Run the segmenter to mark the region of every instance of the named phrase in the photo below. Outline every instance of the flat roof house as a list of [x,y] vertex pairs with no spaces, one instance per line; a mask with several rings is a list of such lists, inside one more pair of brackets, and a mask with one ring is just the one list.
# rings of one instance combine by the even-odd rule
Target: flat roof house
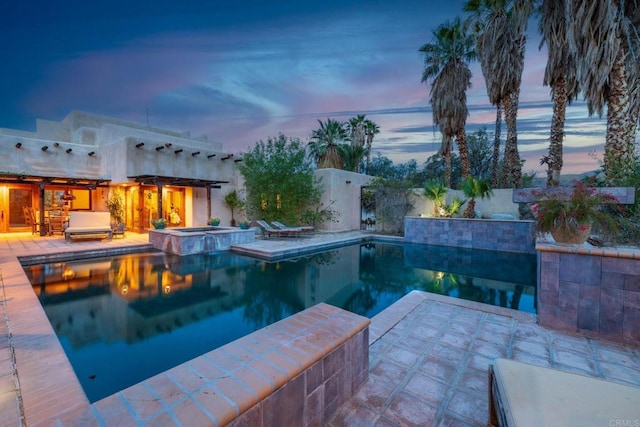
[[[238,176],[235,164],[239,159],[224,151],[222,143],[210,141],[205,137],[194,138],[187,132],[174,132],[80,111],[72,111],[60,122],[38,119],[35,132],[6,129],[0,129],[0,145],[2,152],[0,159],[0,232],[29,231],[43,235],[51,232],[48,218],[55,215],[67,215],[71,210],[107,211],[106,203],[114,192],[122,192],[125,204],[125,215],[123,219],[128,229],[141,232],[149,228],[151,219],[164,217],[171,226],[185,226],[204,225],[212,213],[212,206],[217,206],[213,216],[222,216],[224,194],[237,186]],[[29,218],[30,212],[34,214],[35,222]]]

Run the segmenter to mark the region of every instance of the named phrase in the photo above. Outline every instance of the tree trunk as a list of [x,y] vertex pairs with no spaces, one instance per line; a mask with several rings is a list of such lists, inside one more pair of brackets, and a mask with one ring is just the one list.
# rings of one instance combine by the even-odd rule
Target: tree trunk
[[456,133],[456,139],[458,146],[460,155],[461,167],[461,174],[463,180],[471,175],[470,158],[469,160],[468,148],[466,142],[466,136],[464,128],[460,128]]
[[547,187],[559,187],[561,171],[563,164],[563,139],[567,99],[566,82],[564,78],[558,78],[552,87],[552,99],[554,103],[553,117],[552,118],[549,151],[549,158],[547,164],[548,171],[547,180]]
[[502,103],[498,103],[496,106],[496,121],[494,141],[493,151],[492,158],[491,180],[493,188],[498,188],[499,180],[498,167],[499,169],[500,145],[500,141],[502,121]]
[[475,200],[473,197],[468,200],[466,209],[465,210],[463,214],[464,218],[475,218]]
[[520,158],[517,145],[517,128],[516,124],[518,104],[519,90],[516,90],[504,99],[505,120],[507,125],[507,137],[505,146],[504,167],[504,180],[505,188],[520,188],[522,185],[522,178]]
[[627,87],[623,49],[620,48],[610,75],[610,88],[607,100],[607,129],[604,160],[605,175],[606,181],[610,184],[623,181],[630,171],[633,154],[633,145],[629,146],[628,133],[628,115],[629,111]]

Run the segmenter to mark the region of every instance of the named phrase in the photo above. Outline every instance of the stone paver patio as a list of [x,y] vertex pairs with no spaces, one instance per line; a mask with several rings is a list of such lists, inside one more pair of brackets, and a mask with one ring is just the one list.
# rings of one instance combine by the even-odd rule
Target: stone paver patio
[[[640,350],[578,336],[556,332],[536,326],[535,315],[414,291],[372,319],[370,330],[370,378],[351,400],[344,403],[328,424],[332,426],[363,426],[486,425],[488,417],[488,367],[495,358],[502,357],[605,379],[623,384],[640,386]],[[147,234],[127,233],[126,239],[66,243],[63,237],[34,237],[25,233],[0,235],[0,426],[38,425],[118,425],[107,421],[119,418],[100,415],[106,406],[99,402],[77,411],[64,411],[75,404],[70,401],[58,408],[41,408],[31,399],[23,400],[23,392],[34,393],[33,387],[40,382],[60,383],[60,392],[64,393],[65,378],[46,371],[46,360],[36,369],[23,358],[37,356],[45,338],[26,330],[16,315],[17,309],[38,309],[23,305],[38,304],[36,298],[24,298],[26,276],[17,262],[17,256],[95,250],[99,251],[147,244]],[[200,411],[176,415],[187,400],[177,397],[169,404],[134,415],[139,425],[211,425]],[[278,239],[255,242],[259,251],[268,252],[270,244],[276,251],[293,251],[308,244],[324,244],[353,238],[354,234],[317,233],[303,241]],[[141,398],[120,392],[120,400],[124,403],[119,410],[131,411],[138,405],[126,403]],[[64,354],[50,355],[65,360]],[[32,416],[42,421],[33,423]],[[21,343],[16,352],[15,343]],[[43,418],[43,412],[51,414]]]

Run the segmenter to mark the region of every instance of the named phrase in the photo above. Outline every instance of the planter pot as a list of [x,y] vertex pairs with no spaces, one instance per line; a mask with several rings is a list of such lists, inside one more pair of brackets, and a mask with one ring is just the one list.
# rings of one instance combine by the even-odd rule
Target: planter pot
[[166,225],[154,225],[154,229],[165,229]]
[[218,226],[220,223],[220,221],[210,221],[209,224],[211,226]]
[[566,229],[560,228],[551,230],[551,234],[555,241],[560,244],[569,244],[580,245],[586,242],[590,235],[591,231],[591,224],[587,225],[580,225],[576,233],[569,233]]
[[245,230],[249,228],[249,225],[247,224],[241,224],[240,223],[239,228]]

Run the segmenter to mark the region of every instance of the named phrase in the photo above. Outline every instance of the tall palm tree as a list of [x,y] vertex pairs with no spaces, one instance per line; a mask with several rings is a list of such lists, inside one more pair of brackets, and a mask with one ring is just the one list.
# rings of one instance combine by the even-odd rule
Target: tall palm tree
[[[605,103],[607,107],[607,129],[604,160],[605,178],[610,183],[622,180],[628,173],[633,162],[634,140],[630,135],[630,129],[636,127],[636,123],[631,124],[629,120],[634,111],[630,106],[630,96],[627,63],[627,59],[638,36],[638,6],[636,0],[616,0],[589,2],[578,0],[567,0],[566,9],[570,47],[577,60],[577,75],[585,97],[590,115],[596,112],[602,117]],[[634,93],[638,88],[632,88]]]
[[471,85],[470,81],[472,75],[467,62],[475,59],[474,39],[467,31],[467,27],[461,22],[460,17],[440,25],[433,33],[434,41],[424,45],[418,50],[424,54],[425,67],[422,77],[422,83],[432,79],[430,101],[433,111],[433,122],[439,126],[443,138],[440,153],[445,157],[445,182],[447,186],[451,187],[451,168],[450,164],[452,140],[455,137],[458,144],[462,167],[462,177],[470,176],[470,166],[464,128],[468,114],[468,110],[466,102],[466,91]]
[[361,147],[365,145],[365,115],[357,115],[349,120],[346,125],[349,133],[352,146],[361,146]]
[[380,133],[380,129],[378,125],[374,122],[368,119],[364,122],[364,127],[366,139],[366,171],[368,172],[370,161],[372,145],[374,136]]
[[575,70],[576,65],[574,56],[569,52],[565,8],[564,2],[556,0],[543,0],[538,10],[540,16],[539,25],[539,30],[542,35],[540,47],[547,43],[548,57],[543,80],[543,85],[551,87],[551,97],[554,104],[550,135],[549,154],[542,159],[541,163],[547,163],[547,187],[557,187],[560,182],[560,176],[563,164],[563,144],[565,117],[567,104],[572,102],[577,96],[579,92]]
[[347,133],[344,124],[338,121],[328,118],[325,123],[318,119],[320,127],[312,132],[311,140],[308,145],[309,151],[316,162],[318,168],[331,168],[342,169],[342,159],[338,150],[338,145],[348,140]]
[[495,105],[502,105],[507,126],[507,137],[505,146],[504,165],[505,170],[503,176],[507,186],[520,187],[522,183],[522,168],[517,145],[517,128],[516,123],[522,72],[524,65],[524,50],[526,42],[526,30],[528,19],[533,9],[534,0],[467,0],[463,7],[465,11],[471,13],[471,20],[478,33],[476,50],[487,87],[490,102]]

